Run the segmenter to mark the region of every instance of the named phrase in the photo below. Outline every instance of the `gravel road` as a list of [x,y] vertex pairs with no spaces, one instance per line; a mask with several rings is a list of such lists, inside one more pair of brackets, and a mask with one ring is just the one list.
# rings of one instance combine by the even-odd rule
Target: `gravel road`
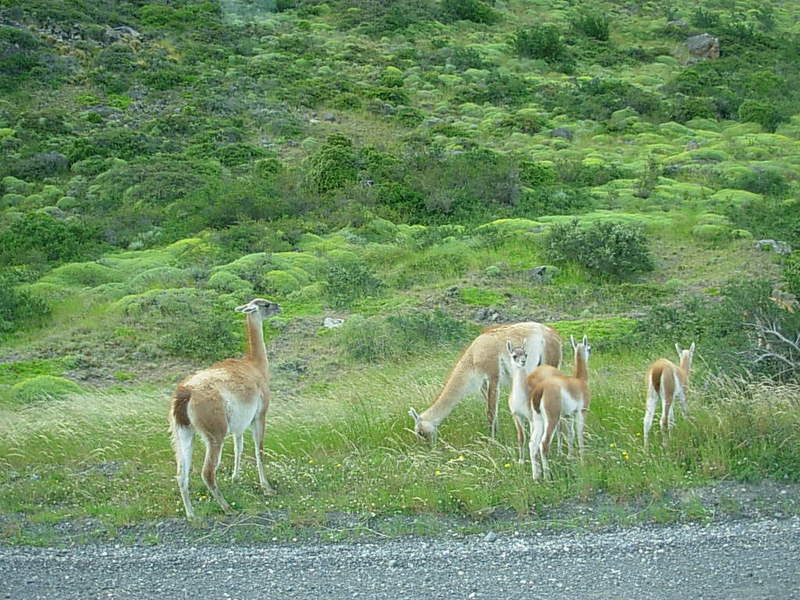
[[787,518],[717,523],[635,527],[602,532],[576,530],[564,533],[488,534],[441,538],[404,537],[375,542],[330,544],[287,543],[246,546],[195,545],[173,546],[86,545],[63,550],[0,545],[0,598],[23,599],[157,598],[165,600],[189,598],[284,599],[308,598],[465,599],[475,598],[520,599],[681,599],[800,599],[800,516]]

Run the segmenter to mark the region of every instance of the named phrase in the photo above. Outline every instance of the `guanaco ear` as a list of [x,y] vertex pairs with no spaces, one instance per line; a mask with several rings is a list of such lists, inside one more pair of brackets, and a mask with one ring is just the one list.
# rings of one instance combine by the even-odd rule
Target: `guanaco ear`
[[234,310],[238,312],[241,312],[247,314],[257,311],[257,307],[251,303],[249,303],[235,308]]
[[589,336],[585,335],[584,334],[582,342],[588,349],[588,337]]
[[676,343],[675,346],[675,348],[679,357],[681,356],[682,352],[680,347],[678,343]]
[[512,346],[510,342],[510,340],[506,340],[506,344],[507,352],[510,354],[512,354]]
[[415,423],[420,421],[420,417],[414,408],[410,408],[408,412],[409,416],[411,416],[415,421]]
[[573,350],[576,349],[577,345],[575,341],[574,336],[571,335],[570,338],[571,344],[573,348]]
[[692,343],[689,349],[690,353],[693,354],[695,350],[695,342],[692,342]]

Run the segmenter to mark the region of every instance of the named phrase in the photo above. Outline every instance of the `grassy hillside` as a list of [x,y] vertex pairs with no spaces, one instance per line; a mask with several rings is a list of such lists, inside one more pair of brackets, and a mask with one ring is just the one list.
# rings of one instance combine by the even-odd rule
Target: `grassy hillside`
[[[795,389],[800,355],[792,341],[800,329],[800,206],[800,86],[798,10],[791,2],[644,3],[511,1],[227,0],[216,2],[0,2],[0,511],[14,522],[94,516],[117,525],[180,514],[165,418],[169,394],[177,380],[199,367],[241,352],[245,334],[234,307],[258,295],[279,301],[284,311],[266,325],[275,394],[269,429],[270,470],[281,495],[265,500],[257,494],[250,463],[243,486],[226,484],[223,492],[248,512],[284,509],[301,525],[337,511],[382,515],[453,514],[476,518],[498,510],[533,516],[574,496],[628,498],[724,479],[799,479]],[[427,407],[462,346],[486,324],[522,320],[552,322],[564,336],[588,334],[594,349],[590,371],[596,392],[590,418],[588,463],[555,458],[555,481],[536,487],[513,459],[515,448],[504,403],[499,442],[486,440],[480,401],[467,398],[443,425],[441,448],[421,448],[412,437],[407,409]],[[693,341],[698,344],[691,422],[680,421],[671,447],[645,455],[638,438],[643,409],[641,382],[647,363]],[[719,39],[719,56],[693,57],[685,41],[704,32]],[[345,319],[341,329],[323,328],[326,315]],[[217,506],[202,501],[197,510],[216,515]]]

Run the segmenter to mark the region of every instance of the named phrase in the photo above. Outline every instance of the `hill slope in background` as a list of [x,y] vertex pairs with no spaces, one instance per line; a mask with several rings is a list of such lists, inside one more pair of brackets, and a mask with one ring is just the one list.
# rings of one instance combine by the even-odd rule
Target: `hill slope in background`
[[[256,295],[276,299],[285,310],[266,325],[279,423],[270,447],[291,510],[308,517],[308,492],[287,474],[300,466],[335,509],[475,512],[497,505],[525,514],[537,503],[603,490],[624,496],[650,490],[649,471],[662,489],[728,477],[798,477],[798,437],[783,384],[797,378],[800,280],[798,177],[800,166],[800,11],[790,2],[646,2],[279,0],[114,2],[0,0],[0,412],[8,418],[8,446],[1,449],[8,458],[8,512],[61,514],[57,503],[28,504],[43,491],[18,473],[66,468],[101,497],[104,478],[130,478],[146,490],[154,472],[136,457],[109,451],[112,473],[87,473],[72,457],[105,447],[105,421],[123,423],[151,450],[156,476],[169,478],[160,396],[191,369],[240,352],[244,341],[240,318],[230,309]],[[425,458],[409,447],[406,410],[429,402],[459,349],[485,325],[518,320],[550,321],[564,336],[588,334],[597,355],[596,449],[614,444],[561,488],[530,492],[525,472],[506,480],[506,447],[470,446],[483,423],[477,405],[467,410],[467,428],[444,429],[454,447]],[[697,340],[701,417],[679,435],[691,450],[671,449],[674,464],[617,452],[620,438],[633,449],[641,419],[639,382],[647,362]],[[315,471],[323,447],[332,473],[351,460],[356,471],[413,455],[406,471],[366,485],[358,499],[343,491],[349,480]],[[764,390],[747,387],[753,375],[776,386],[775,400],[752,418],[770,434],[751,446],[736,433],[749,428],[742,407]],[[29,420],[48,419],[51,401],[70,415],[49,443],[64,450],[53,466],[53,450],[37,446]],[[112,514],[111,521],[173,513],[171,488],[155,503],[138,489],[129,515]],[[107,400],[143,393],[142,418]],[[75,430],[91,431],[85,448],[68,439]],[[412,486],[419,464],[430,469],[420,489]],[[346,320],[340,329],[322,327],[326,315]],[[729,404],[718,421],[713,403],[722,395]],[[328,426],[302,415],[319,407]],[[63,502],[91,514],[76,494]],[[456,473],[467,453],[475,469]],[[399,380],[410,397],[400,396],[389,378]],[[309,435],[308,447],[293,439],[298,430]],[[89,406],[109,409],[107,415],[81,412]],[[484,477],[498,484],[487,492]]]

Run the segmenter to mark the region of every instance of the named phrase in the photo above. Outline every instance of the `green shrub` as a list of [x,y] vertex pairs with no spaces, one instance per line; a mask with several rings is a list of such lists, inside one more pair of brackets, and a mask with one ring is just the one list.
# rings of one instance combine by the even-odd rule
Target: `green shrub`
[[313,187],[318,193],[325,193],[355,182],[357,174],[356,154],[351,140],[341,135],[330,135],[320,150],[310,157],[307,176]]
[[119,273],[110,267],[94,262],[86,262],[82,263],[70,263],[54,269],[45,276],[44,281],[49,282],[53,282],[67,286],[86,287],[93,287],[110,282],[119,281],[121,277]]
[[586,10],[582,10],[571,19],[571,25],[575,30],[592,39],[602,41],[608,41],[610,36],[610,25],[608,15],[604,13],[596,12]]
[[577,338],[587,335],[594,350],[606,349],[618,346],[628,347],[630,343],[630,337],[637,327],[637,320],[623,317],[612,317],[593,319],[551,322],[547,324],[556,329],[564,340],[569,340],[570,336]]
[[774,326],[792,339],[800,329],[800,313],[793,312],[774,299],[774,282],[758,279],[726,284],[720,291],[719,297],[712,301],[706,296],[692,296],[670,304],[656,306],[638,323],[636,335],[647,340],[664,340],[671,344],[677,341],[686,344],[696,340],[704,362],[712,372],[785,380],[798,378],[797,369],[786,370],[786,362],[763,356],[766,341],[774,345],[773,350],[785,351],[780,340],[776,338],[765,339],[757,330],[758,324]]
[[39,324],[49,317],[51,309],[43,300],[35,297],[23,290],[15,287],[19,279],[12,274],[0,272],[0,339],[5,334],[29,326]]
[[2,188],[5,193],[15,194],[25,196],[26,196],[34,192],[35,185],[15,177],[11,176],[2,177]]
[[571,215],[583,213],[593,208],[594,201],[587,190],[568,186],[543,186],[535,189],[526,191],[520,203],[521,212],[531,218],[536,218],[548,215]]
[[548,186],[556,182],[557,174],[555,167],[548,162],[543,162],[523,161],[520,165],[520,176],[523,183],[530,187]]
[[592,273],[621,279],[640,272],[652,270],[654,265],[648,248],[646,234],[641,226],[625,222],[603,221],[595,222],[588,227],[582,228],[577,218],[565,223],[557,223],[553,225],[545,240],[545,248],[549,257],[556,261],[577,263]]
[[192,319],[182,318],[172,320],[164,330],[165,334],[160,340],[160,347],[167,352],[174,355],[202,361],[220,360],[241,354],[243,341],[241,318],[229,309],[217,307],[192,307]]
[[177,288],[190,285],[192,282],[188,272],[178,268],[167,266],[162,266],[145,270],[128,280],[127,285],[130,290],[138,293],[152,289]]
[[719,27],[721,23],[721,18],[719,13],[713,12],[701,6],[697,6],[693,12],[690,19],[691,24],[699,28],[707,30],[713,30]]
[[263,148],[251,144],[243,143],[237,143],[224,146],[215,152],[215,156],[219,159],[222,164],[228,167],[236,166],[256,161],[258,159],[262,159],[272,154]]
[[83,392],[82,388],[76,383],[70,380],[60,377],[48,375],[40,375],[16,384],[12,386],[10,397],[13,402],[19,404],[26,404],[51,400],[60,400],[75,394],[79,394]]
[[253,291],[253,285],[249,282],[242,279],[229,271],[221,270],[210,276],[208,282],[210,288],[224,292],[241,294],[245,295],[252,295]]
[[442,0],[441,6],[445,19],[450,21],[461,20],[465,20],[485,24],[492,24],[499,21],[500,16],[488,3],[483,0]]
[[342,308],[348,307],[358,300],[370,296],[375,296],[382,291],[384,284],[365,263],[355,260],[339,260],[333,262],[329,267],[326,275],[327,289],[326,295],[332,306]]
[[59,262],[75,259],[97,243],[96,232],[78,223],[67,223],[56,220],[46,214],[37,212],[27,214],[11,223],[9,227],[0,233],[0,264],[34,264],[42,262]]
[[555,61],[561,59],[567,50],[563,41],[560,29],[556,26],[551,24],[537,25],[527,30],[520,29],[515,32],[513,44],[518,54],[523,57],[542,59],[550,61]]
[[790,185],[786,178],[779,170],[772,168],[750,168],[746,172],[739,174],[731,184],[731,187],[742,189],[755,193],[778,198],[785,198],[789,193],[790,189]]
[[773,103],[754,100],[746,100],[739,105],[738,114],[740,120],[746,122],[753,122],[758,123],[767,131],[774,132],[779,124],[785,119]]
[[788,289],[796,298],[800,298],[800,251],[796,250],[786,258],[783,270],[783,278],[787,285]]
[[795,247],[800,246],[800,202],[795,199],[779,200],[772,198],[762,198],[757,196],[742,203],[729,203],[726,207],[726,214],[737,228],[749,230],[758,238],[773,238],[788,242]]
[[464,323],[456,320],[445,311],[437,310],[399,314],[386,317],[378,316],[366,318],[361,316],[350,317],[337,332],[337,342],[352,359],[365,362],[383,362],[412,355],[463,339],[468,335],[469,329]]

